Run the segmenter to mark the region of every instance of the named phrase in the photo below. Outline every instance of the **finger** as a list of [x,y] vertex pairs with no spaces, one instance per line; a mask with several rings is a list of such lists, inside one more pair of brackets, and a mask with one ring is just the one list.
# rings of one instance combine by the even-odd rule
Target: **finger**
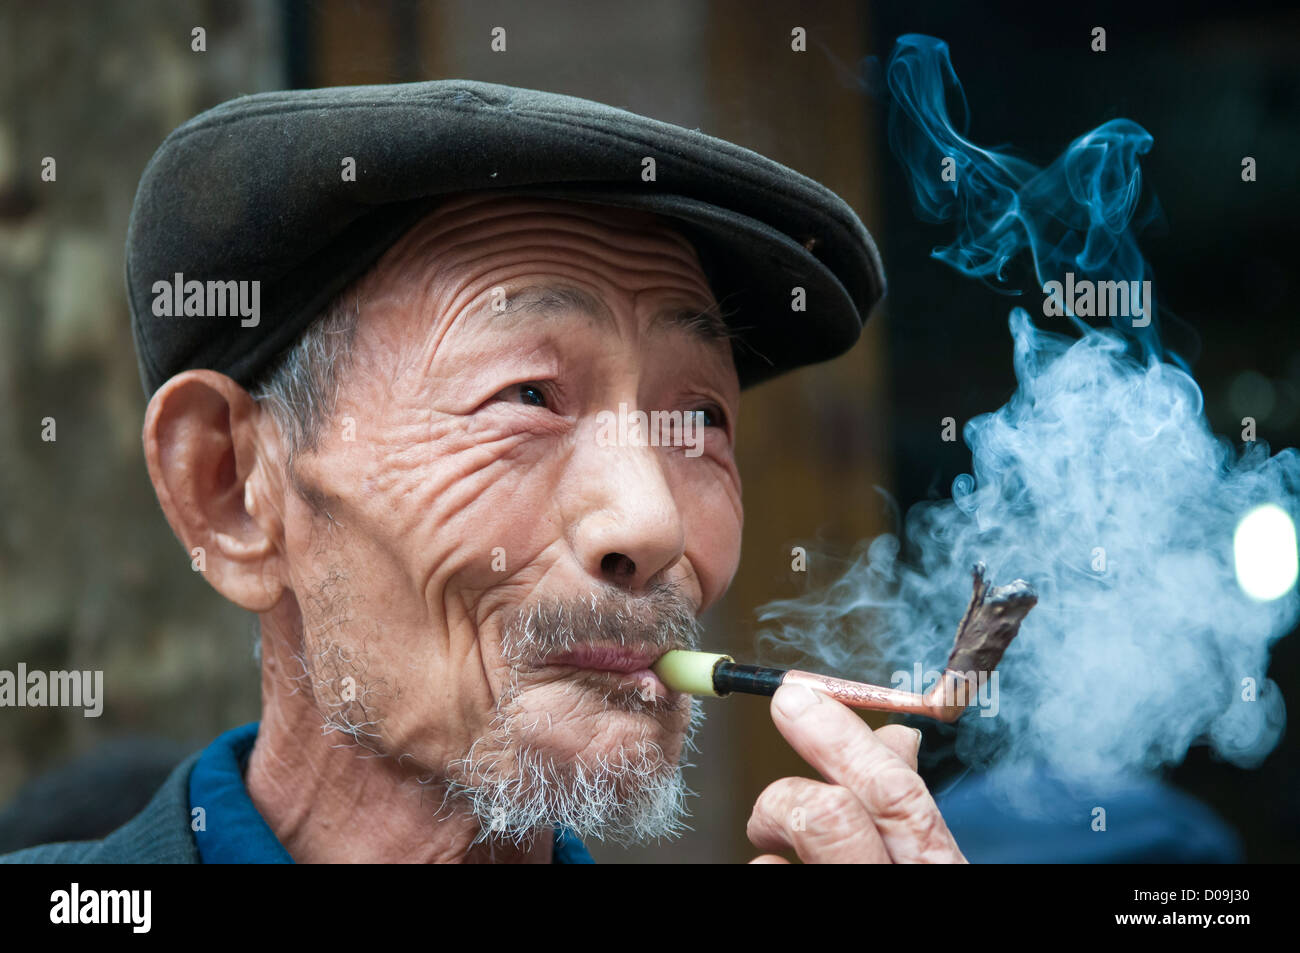
[[789,864],[790,862],[781,856],[773,854],[763,854],[752,859],[749,864]]
[[875,730],[876,737],[887,747],[897,755],[913,770],[917,770],[919,749],[922,742],[922,735],[919,729],[900,724],[889,724]]
[[833,699],[799,685],[782,685],[772,699],[773,721],[795,750],[831,783],[847,788],[863,802],[894,862],[965,862],[926,786],[916,771],[885,743],[853,711]]
[[889,854],[866,809],[858,798],[846,788],[805,778],[789,777],[774,782],[765,789],[756,802],[747,826],[747,835],[754,846],[763,851],[793,850],[806,863],[889,863]]

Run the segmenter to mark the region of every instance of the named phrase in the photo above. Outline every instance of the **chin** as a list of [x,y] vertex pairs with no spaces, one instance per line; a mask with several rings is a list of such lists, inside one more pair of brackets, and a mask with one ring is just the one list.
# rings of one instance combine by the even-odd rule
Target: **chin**
[[680,758],[695,707],[688,696],[646,696],[635,686],[599,674],[568,679],[521,692],[512,708],[513,733],[530,746],[567,759],[579,759],[588,764],[611,762],[623,752],[652,747],[669,766],[675,766]]
[[621,693],[608,680],[578,678],[554,681],[519,691],[499,712],[494,729],[479,739],[469,757],[455,765],[456,790],[482,822],[484,838],[525,839],[548,827],[566,827],[580,836],[630,843],[675,836],[684,829],[686,788],[682,776],[682,755],[692,747],[692,738],[702,717],[700,705],[688,696],[647,701],[632,693]]

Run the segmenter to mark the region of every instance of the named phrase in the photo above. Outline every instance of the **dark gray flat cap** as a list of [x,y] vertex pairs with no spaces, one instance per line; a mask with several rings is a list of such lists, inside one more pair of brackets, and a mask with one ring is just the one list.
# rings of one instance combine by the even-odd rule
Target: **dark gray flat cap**
[[[472,81],[447,81],[266,93],[235,99],[195,117],[170,134],[143,171],[127,236],[126,273],[133,331],[147,395],[175,374],[192,367],[219,370],[247,387],[341,291],[446,194],[474,190],[506,189],[647,210],[666,216],[694,244],[721,308],[737,334],[733,350],[743,387],[843,353],[857,340],[863,322],[884,291],[883,269],[873,241],[852,209],[830,190],[793,170],[726,141],[583,99]],[[180,297],[162,288],[192,282],[260,282],[256,325],[210,295],[187,316]],[[642,181],[645,157],[655,158],[656,181]],[[355,158],[355,181],[344,181],[343,157]],[[804,288],[805,310],[793,310],[794,287]]]

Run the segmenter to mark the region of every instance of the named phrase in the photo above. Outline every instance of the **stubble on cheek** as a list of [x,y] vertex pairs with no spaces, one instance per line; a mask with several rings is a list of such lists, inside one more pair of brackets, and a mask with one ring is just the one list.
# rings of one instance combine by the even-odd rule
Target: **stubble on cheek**
[[370,664],[361,645],[354,643],[347,635],[354,627],[353,608],[356,602],[348,587],[348,574],[336,565],[307,590],[300,602],[303,624],[301,641],[293,656],[300,669],[289,676],[296,683],[294,691],[308,693],[321,717],[323,734],[340,736],[338,743],[363,747],[383,755],[381,730],[386,706],[396,695],[386,680],[370,673]]

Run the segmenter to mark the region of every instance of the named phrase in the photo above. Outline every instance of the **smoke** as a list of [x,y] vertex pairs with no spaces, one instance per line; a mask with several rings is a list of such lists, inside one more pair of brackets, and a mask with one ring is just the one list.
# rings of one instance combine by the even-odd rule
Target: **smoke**
[[[951,245],[934,250],[933,255],[959,271],[1005,291],[1023,251],[1029,250],[1037,285],[1060,279],[1068,272],[1085,282],[1151,280],[1150,272],[1135,235],[1160,213],[1154,198],[1143,205],[1141,171],[1136,159],[1150,151],[1154,140],[1141,126],[1127,119],[1112,120],[1079,137],[1045,170],[1009,152],[980,148],[957,130],[970,122],[965,95],[950,62],[946,43],[930,37],[908,34],[898,40],[885,74],[890,92],[889,141],[912,183],[915,213],[926,222],[957,221],[958,235]],[[1120,321],[1129,315],[1113,315],[1114,319],[1146,353],[1160,353],[1155,323]],[[949,101],[959,110],[957,124],[949,117]]]
[[[1260,503],[1274,502],[1295,517],[1300,507],[1300,454],[1289,448],[1272,457],[1263,441],[1236,446],[1208,430],[1199,389],[1186,369],[1158,341],[1154,306],[1091,327],[1077,298],[1062,294],[1065,316],[1041,319],[1073,331],[1064,335],[1039,328],[1019,306],[1009,316],[1018,389],[1006,405],[971,420],[963,428],[974,471],[955,479],[950,500],[913,506],[895,535],[883,535],[861,548],[839,577],[797,598],[769,603],[759,610],[764,651],[849,676],[916,690],[907,673],[941,670],[970,590],[970,567],[983,559],[995,585],[1023,576],[1041,597],[1000,666],[996,718],[971,709],[958,724],[955,753],[970,765],[1016,770],[1039,764],[1064,778],[1104,785],[1136,771],[1181,762],[1191,744],[1203,743],[1240,767],[1257,765],[1278,742],[1286,718],[1278,686],[1266,678],[1270,645],[1291,628],[1300,612],[1296,588],[1270,602],[1244,595],[1235,577],[1233,535],[1241,516]],[[971,277],[1002,285],[1020,264],[1032,264],[1035,303],[1047,282],[1149,281],[1151,276],[1134,237],[1155,204],[1142,211],[1139,158],[1152,147],[1152,136],[1132,121],[1115,119],[1082,136],[1047,168],[969,142],[951,121],[947,104],[966,105],[943,41],[913,35],[900,38],[885,73],[891,94],[890,142],[911,178],[918,214],[930,221],[956,223],[957,237],[934,256]]]

